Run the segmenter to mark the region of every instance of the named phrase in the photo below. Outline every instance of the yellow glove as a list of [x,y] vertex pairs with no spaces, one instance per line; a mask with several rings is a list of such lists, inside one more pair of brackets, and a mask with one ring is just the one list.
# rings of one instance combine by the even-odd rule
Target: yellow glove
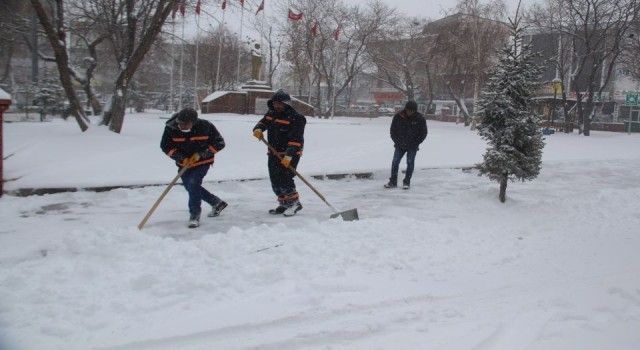
[[292,157],[290,156],[284,156],[286,157],[282,158],[281,163],[285,168],[289,168],[291,161]]
[[200,160],[200,156],[197,152],[193,154],[192,155],[192,156],[183,160],[182,165],[184,167],[190,167]]
[[263,131],[259,129],[254,129],[253,132],[253,136],[257,138],[258,140],[262,140],[263,138]]

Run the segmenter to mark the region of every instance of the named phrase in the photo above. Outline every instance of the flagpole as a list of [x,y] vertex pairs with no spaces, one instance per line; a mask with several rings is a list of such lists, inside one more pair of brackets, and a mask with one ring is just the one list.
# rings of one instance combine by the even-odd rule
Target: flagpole
[[[263,14],[263,19],[261,25],[261,52],[261,56],[263,52],[266,52],[263,44],[264,38],[264,23],[266,19],[266,14],[265,16],[266,10],[266,3],[262,10]],[[262,81],[266,81],[263,79],[266,77],[264,71],[265,73],[265,69],[267,67],[266,63],[266,59],[262,59],[263,63],[264,61],[262,72],[261,71],[263,77]],[[263,0],[264,4],[265,0]]]
[[183,73],[184,51],[184,29],[185,19],[183,14],[182,18],[182,22],[181,41],[182,41],[181,46],[180,60],[179,81],[179,86],[180,92],[178,104],[178,110],[182,110],[182,102],[184,86],[183,83]]
[[312,80],[313,75],[315,72],[314,66],[315,56],[315,36],[314,38],[312,34],[312,41],[313,39],[312,46],[311,65],[308,80],[309,80],[308,97],[307,103],[311,105],[311,100]]
[[170,86],[169,109],[170,113],[174,113],[174,103],[173,99],[174,85],[174,66],[175,44],[175,18],[172,22],[171,44],[170,65]]
[[198,65],[199,43],[199,14],[195,12],[196,18],[196,40],[195,63],[194,86],[194,108],[197,112],[199,106],[198,99],[199,99],[198,94]]
[[332,79],[332,86],[331,109],[331,113],[330,115],[332,119],[333,119],[335,112],[336,87],[337,64],[338,58],[338,41],[336,38],[334,48],[334,59]]
[[222,21],[220,24],[220,32],[221,32],[219,36],[220,40],[219,39],[218,57],[217,61],[216,78],[216,91],[218,91],[220,87],[219,79],[220,75],[221,51],[223,43],[223,37],[224,31],[223,33],[224,28],[223,27],[225,20],[225,14],[226,12],[223,8],[223,12]]
[[239,85],[240,85],[240,71],[241,55],[241,51],[243,36],[243,28],[244,8],[244,4],[242,1],[241,10],[241,23],[240,34],[240,38],[238,46],[237,68],[237,75],[236,80]]

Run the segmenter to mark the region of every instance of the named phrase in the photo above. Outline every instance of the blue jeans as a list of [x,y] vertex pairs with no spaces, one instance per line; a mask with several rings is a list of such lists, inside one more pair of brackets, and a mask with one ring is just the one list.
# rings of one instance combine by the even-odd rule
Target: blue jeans
[[208,191],[202,186],[203,179],[207,173],[210,166],[209,164],[204,164],[188,170],[181,176],[183,184],[189,195],[188,205],[190,214],[192,217],[199,216],[201,212],[201,202],[204,201],[213,206],[217,205],[222,200]]
[[417,153],[417,149],[404,150],[397,147],[396,146],[392,162],[391,172],[390,183],[397,184],[397,180],[399,167],[401,160],[405,154],[407,155],[406,159],[407,167],[404,180],[403,181],[404,184],[410,184],[411,177],[414,170],[415,158]]

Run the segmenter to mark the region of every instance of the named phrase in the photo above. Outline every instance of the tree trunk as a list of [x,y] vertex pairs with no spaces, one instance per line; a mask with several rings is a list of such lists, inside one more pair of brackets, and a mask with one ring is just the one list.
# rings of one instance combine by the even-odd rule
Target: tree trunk
[[[122,128],[126,109],[126,98],[129,84],[138,67],[153,44],[165,21],[171,11],[178,2],[178,0],[162,0],[157,3],[155,12],[150,20],[151,23],[145,32],[139,34],[141,37],[136,47],[136,20],[135,16],[127,16],[128,26],[126,44],[127,49],[125,55],[126,66],[121,68],[122,70],[116,80],[110,111],[104,113],[102,124],[109,125],[109,130],[120,133]],[[133,13],[134,2],[127,2],[127,13]]]
[[480,80],[477,72],[474,78],[473,95],[473,110],[472,117],[475,121],[475,119],[478,115],[477,111],[478,107],[478,102],[480,90]]
[[99,100],[98,99],[93,92],[91,88],[89,91],[84,90],[87,94],[88,98],[88,103],[92,109],[94,115],[100,115],[102,112],[102,107]]
[[321,109],[322,103],[321,84],[321,80],[319,77],[316,81],[316,103],[315,107],[317,114],[318,118],[320,118],[322,113],[322,107]]
[[573,124],[572,126],[573,121],[571,116],[568,114],[570,114],[567,100],[567,95],[566,93],[564,83],[562,86],[562,98],[564,117],[565,118],[564,123],[564,132],[567,133],[572,133],[573,131]]
[[585,117],[584,121],[583,134],[585,136],[590,136],[590,134],[591,120],[594,115],[595,109],[596,108],[592,107],[592,111],[589,115]]
[[425,112],[425,117],[430,112],[433,102],[434,98],[433,85],[429,64],[426,64],[425,67],[427,80],[428,88],[428,94],[429,98]]
[[116,86],[115,91],[111,99],[111,108],[104,113],[103,121],[102,123],[109,126],[109,130],[114,131],[112,132],[120,133],[123,125],[124,117],[126,110],[126,102],[127,86]]
[[48,15],[39,0],[31,0],[31,3],[38,17],[53,50],[60,78],[61,84],[64,90],[69,103],[71,112],[74,116],[81,130],[85,132],[88,128],[88,122],[78,99],[71,80],[72,75],[69,65],[69,59],[65,45],[65,35],[63,23],[63,5],[62,0],[56,2],[58,29],[56,30]]
[[9,76],[9,74],[11,70],[11,62],[14,50],[14,45],[12,41],[8,44],[9,46],[6,52],[6,62],[3,69],[3,72],[0,78],[0,82],[2,82],[6,81]]
[[576,92],[576,97],[577,95],[576,102],[576,112],[577,116],[578,134],[582,134],[583,128],[584,112],[582,100],[582,95],[578,92]]
[[464,124],[465,126],[469,126],[469,117],[468,111],[464,105],[463,107],[463,102],[460,97],[456,95],[451,87],[450,82],[447,82],[447,88],[451,97],[453,98],[457,105],[460,111],[463,115],[464,120]]
[[500,182],[500,188],[499,199],[503,204],[506,200],[506,192],[508,180],[508,176],[509,175],[505,174],[501,177]]
[[415,101],[415,96],[414,89],[409,87],[405,90],[405,95],[407,96],[407,100],[410,101]]
[[588,115],[585,115],[583,121],[583,135],[586,136],[590,136],[590,132],[591,120],[594,115],[595,117],[595,113],[596,107],[593,100],[593,94],[591,91],[588,98],[586,104],[588,112]]

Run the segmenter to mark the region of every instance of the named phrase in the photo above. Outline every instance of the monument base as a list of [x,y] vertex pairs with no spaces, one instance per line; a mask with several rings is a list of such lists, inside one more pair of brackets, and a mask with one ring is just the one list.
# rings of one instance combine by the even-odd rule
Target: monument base
[[250,80],[243,84],[240,88],[240,90],[255,90],[268,91],[272,91],[272,89],[270,85],[265,81],[254,80]]
[[[250,80],[245,83],[236,91],[217,91],[202,99],[201,108],[202,113],[227,113],[250,114],[262,115],[268,111],[267,101],[272,97],[274,92],[266,81]],[[313,116],[315,110],[311,105],[292,97],[292,106],[300,113],[307,116]]]

